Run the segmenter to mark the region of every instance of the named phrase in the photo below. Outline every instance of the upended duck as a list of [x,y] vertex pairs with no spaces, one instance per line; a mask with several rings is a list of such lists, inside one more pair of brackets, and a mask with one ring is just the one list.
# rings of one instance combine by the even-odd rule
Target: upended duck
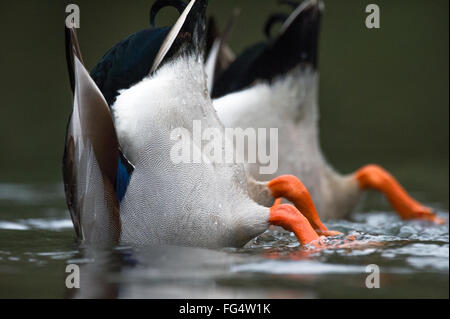
[[322,219],[337,219],[346,217],[354,208],[365,190],[376,190],[384,194],[396,212],[404,219],[421,219],[441,223],[445,222],[436,216],[430,208],[424,206],[411,198],[395,178],[379,165],[368,165],[349,175],[341,175],[326,161],[320,147],[318,123],[319,119],[318,98],[318,42],[323,3],[319,0],[308,0],[301,3],[290,1],[279,1],[293,6],[294,10],[289,16],[272,15],[266,26],[266,33],[270,33],[271,25],[281,19],[283,23],[278,36],[252,46],[246,50],[221,74],[214,74],[215,79],[212,92],[213,102],[219,117],[226,127],[255,128],[278,128],[279,144],[279,157],[278,170],[273,174],[260,174],[260,163],[248,163],[247,168],[251,176],[258,180],[267,180],[279,174],[292,174],[301,179],[309,191]]
[[[191,0],[172,28],[151,28],[135,33],[112,48],[89,74],[85,68],[74,29],[66,29],[66,44],[69,73],[74,97],[73,110],[67,129],[63,166],[64,182],[67,202],[77,236],[84,242],[90,244],[128,243],[133,244],[164,244],[207,247],[242,246],[272,225],[277,225],[294,232],[301,243],[310,243],[319,239],[319,234],[330,235],[320,221],[309,193],[299,180],[291,176],[281,176],[266,184],[250,183],[243,164],[224,164],[206,160],[198,164],[176,163],[171,159],[171,148],[177,142],[170,138],[173,130],[180,127],[192,134],[194,120],[201,121],[202,127],[217,128],[223,134],[223,126],[217,117],[207,90],[203,64],[203,54],[207,0]],[[285,204],[266,207],[254,201],[272,203],[279,197],[288,198],[295,206]],[[320,224],[323,231],[318,234],[310,223]],[[200,148],[193,139],[188,137],[194,148]]]

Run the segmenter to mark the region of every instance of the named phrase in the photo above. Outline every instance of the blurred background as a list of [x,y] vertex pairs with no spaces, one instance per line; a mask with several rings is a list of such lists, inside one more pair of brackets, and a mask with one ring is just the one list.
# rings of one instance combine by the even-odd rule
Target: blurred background
[[[448,193],[449,81],[448,0],[376,0],[381,9],[381,29],[367,29],[364,23],[368,1],[348,0],[346,1],[326,1],[320,41],[320,74],[321,141],[328,159],[341,171],[348,172],[368,162],[381,163],[408,181],[416,189],[442,195],[435,198],[448,203]],[[0,1],[0,36],[2,43],[0,50],[0,85],[2,114],[0,118],[0,182],[22,182],[31,183],[61,181],[61,162],[66,122],[71,110],[71,96],[65,62],[63,27],[66,1],[26,1]],[[148,13],[152,0],[116,1],[81,1],[76,1],[81,11],[80,43],[86,64],[90,70],[107,50],[119,41],[138,30],[148,27]],[[216,16],[223,28],[234,6],[241,8],[241,14],[230,39],[231,47],[238,53],[250,44],[264,39],[262,28],[269,14],[275,11],[289,12],[289,7],[277,5],[274,0],[210,0],[209,13]],[[157,24],[168,25],[177,18],[176,9],[165,8],[158,17]],[[428,189],[423,186],[425,180],[430,181]]]
[[[368,163],[378,163],[390,170],[415,197],[441,212],[448,213],[449,171],[449,63],[449,0],[356,0],[336,1],[326,0],[320,40],[320,76],[321,142],[327,158],[340,172],[350,172]],[[67,1],[32,0],[12,1],[0,0],[0,108],[0,297],[61,297],[65,295],[64,280],[65,265],[79,257],[79,250],[65,204],[62,186],[61,162],[66,124],[73,104],[66,68],[63,28]],[[304,267],[304,264],[289,263],[287,275],[274,276],[270,271],[276,267],[267,265],[269,276],[230,275],[227,267],[233,267],[237,255],[231,255],[231,266],[221,261],[205,270],[224,268],[224,273],[211,275],[206,271],[205,285],[220,296],[260,296],[245,293],[245,287],[253,287],[259,293],[270,287],[296,288],[294,297],[346,297],[448,296],[448,226],[435,228],[399,222],[381,196],[372,194],[362,211],[387,210],[386,214],[355,218],[362,224],[330,224],[345,233],[355,229],[374,234],[382,231],[401,239],[387,247],[386,257],[377,251],[342,255],[340,259],[331,255],[318,265],[329,269],[331,263],[366,265],[371,262],[412,269],[407,276],[387,274],[384,283],[390,282],[389,289],[376,291],[361,290],[360,269],[351,277],[327,271],[319,276],[293,275],[290,267]],[[132,33],[148,27],[148,13],[153,0],[134,0],[96,1],[78,0],[81,13],[80,43],[85,63],[89,69],[115,44]],[[288,12],[290,7],[276,5],[276,0],[210,0],[209,13],[216,16],[222,28],[234,8],[239,6],[241,13],[230,39],[230,44],[237,54],[250,44],[264,39],[262,28],[269,14],[279,11]],[[381,29],[367,29],[365,8],[370,3],[377,3],[381,9]],[[188,271],[185,279],[189,284],[213,258],[208,254],[203,258],[194,257],[192,272]],[[171,25],[178,15],[175,9],[167,8],[157,18],[157,25]],[[258,248],[243,255],[242,263],[260,257]],[[193,287],[186,285],[189,292],[196,287],[200,295],[210,291],[202,283]],[[169,282],[180,283],[170,277],[181,272],[170,271]],[[276,297],[292,297],[283,290]],[[398,250],[393,254],[390,248],[398,244]],[[296,244],[282,238],[281,243]],[[411,246],[404,238],[413,238]],[[220,292],[223,286],[233,289]],[[275,247],[284,246],[275,240]],[[183,291],[176,285],[173,291]],[[317,265],[313,264],[310,269],[317,270]],[[161,282],[159,274],[154,281]]]

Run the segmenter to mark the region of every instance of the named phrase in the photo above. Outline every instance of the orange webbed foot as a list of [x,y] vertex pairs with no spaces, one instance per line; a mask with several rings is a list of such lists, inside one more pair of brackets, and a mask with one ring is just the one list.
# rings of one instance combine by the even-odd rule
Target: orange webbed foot
[[394,177],[381,167],[376,165],[367,165],[356,172],[355,177],[358,182],[360,189],[374,189],[383,193],[386,197],[394,209],[402,219],[408,220],[413,219],[420,219],[430,221],[440,225],[446,222],[444,220],[436,216],[432,209],[424,206],[412,198]]
[[268,183],[268,186],[274,198],[278,198],[275,203],[279,204],[281,197],[285,198],[294,204],[294,205],[308,220],[313,229],[321,236],[336,236],[342,233],[335,231],[331,231],[321,222],[311,197],[307,189],[297,177],[290,175],[285,175],[276,178]]

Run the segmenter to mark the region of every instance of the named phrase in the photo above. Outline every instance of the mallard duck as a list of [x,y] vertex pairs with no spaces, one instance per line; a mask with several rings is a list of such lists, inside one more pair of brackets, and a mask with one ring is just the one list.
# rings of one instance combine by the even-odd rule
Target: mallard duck
[[[90,75],[85,68],[74,29],[66,29],[66,44],[69,73],[74,97],[73,110],[67,129],[63,164],[64,182],[67,202],[76,233],[83,242],[94,244],[115,243],[142,244],[164,244],[207,247],[242,246],[272,225],[277,225],[294,232],[302,244],[311,243],[329,230],[320,222],[308,191],[298,179],[292,176],[280,176],[268,183],[250,182],[243,164],[224,164],[206,160],[198,164],[174,162],[171,156],[172,147],[182,136],[172,139],[174,130],[182,128],[192,134],[194,120],[201,122],[202,127],[215,128],[223,135],[224,127],[217,117],[207,88],[203,59],[207,0],[191,0],[184,8],[177,22],[170,28],[151,28],[135,33],[113,47],[100,61]],[[275,198],[287,198],[295,206],[284,204],[271,206]],[[186,142],[192,143],[194,149],[202,147],[189,137]],[[157,11],[163,4],[158,0],[152,10]]]
[[354,209],[364,191],[370,189],[377,190],[384,194],[394,209],[404,219],[423,219],[443,223],[431,210],[411,198],[395,178],[379,165],[368,165],[349,175],[341,175],[326,161],[320,148],[318,123],[319,119],[318,98],[318,42],[323,3],[319,0],[308,0],[301,3],[283,0],[295,9],[289,16],[273,15],[266,25],[266,33],[270,34],[272,23],[282,20],[282,24],[279,35],[264,42],[255,44],[246,50],[220,75],[214,75],[217,79],[214,83],[212,92],[213,102],[219,117],[226,127],[255,128],[278,128],[279,140],[279,169],[272,175],[260,175],[260,163],[248,163],[247,170],[256,180],[266,180],[280,174],[292,174],[301,179],[309,191],[322,219],[337,219],[345,217]]

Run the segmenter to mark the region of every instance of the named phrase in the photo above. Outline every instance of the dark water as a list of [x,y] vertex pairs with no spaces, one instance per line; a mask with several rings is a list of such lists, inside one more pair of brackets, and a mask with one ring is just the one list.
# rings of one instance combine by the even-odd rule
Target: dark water
[[[448,225],[438,226],[414,222],[401,222],[380,195],[372,193],[349,220],[331,221],[326,225],[347,234],[356,234],[360,246],[303,253],[293,235],[275,230],[270,230],[243,249],[208,250],[171,247],[162,248],[148,247],[136,249],[119,247],[111,251],[93,252],[77,245],[65,205],[61,182],[61,160],[66,120],[70,112],[71,98],[65,66],[63,39],[64,1],[0,1],[0,69],[1,114],[0,119],[0,297],[237,297],[317,298],[324,297],[448,297],[449,286]],[[321,140],[328,159],[342,172],[350,172],[370,162],[381,164],[393,173],[416,198],[448,218],[449,189],[448,152],[448,55],[448,0],[395,0],[377,1],[382,11],[382,29],[369,31],[364,26],[366,1],[327,1],[321,36],[320,57],[321,85]],[[147,11],[152,1],[77,1],[81,9],[80,42],[85,60],[90,68],[114,44],[129,34],[147,26]],[[215,14],[223,26],[232,7],[241,6],[242,14],[231,39],[231,46],[238,52],[250,43],[263,39],[261,28],[268,14],[276,10],[275,0],[211,0],[210,13]],[[81,289],[74,292],[65,288],[65,266],[71,262],[81,266]],[[368,290],[365,286],[365,266],[376,263],[381,269],[381,288]],[[175,13],[169,10],[162,14],[160,25],[173,20]]]

